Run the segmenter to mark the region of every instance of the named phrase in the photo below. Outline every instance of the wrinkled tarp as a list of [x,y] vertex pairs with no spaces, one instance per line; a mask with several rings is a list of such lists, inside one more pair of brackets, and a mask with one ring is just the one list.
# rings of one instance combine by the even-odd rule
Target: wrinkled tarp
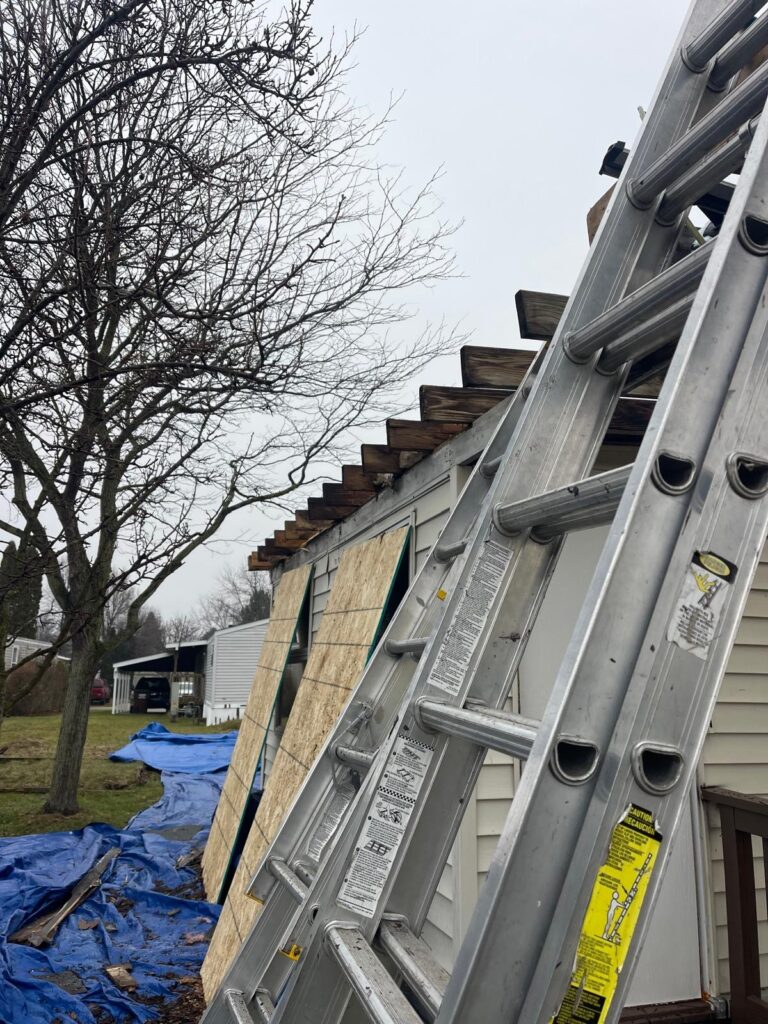
[[[132,831],[152,831],[171,839],[192,839],[194,845],[202,845],[215,812],[224,779],[223,775],[216,773],[195,775],[167,772],[163,772],[160,777],[165,791],[159,801],[135,815],[126,828]],[[202,838],[196,834],[203,831]]]
[[127,745],[112,753],[110,759],[116,761],[142,761],[149,766],[161,771],[178,772],[196,774],[220,771],[228,767],[237,737],[237,731],[215,734],[183,734],[173,733],[159,723],[152,722],[133,735]]
[[[205,841],[224,778],[223,774],[192,776],[163,773],[164,795],[159,802],[136,815],[124,831],[99,823],[77,831],[0,839],[0,1023],[5,1024],[51,1024],[55,1021],[99,1024],[110,1017],[121,1024],[134,1024],[163,1018],[162,1006],[150,1005],[153,999],[168,1005],[184,994],[180,979],[197,976],[221,907],[205,902],[196,870],[176,867],[177,859]],[[66,919],[49,948],[39,950],[7,941],[7,936],[42,913],[58,906],[95,862],[114,846],[121,851],[105,872],[100,888]],[[104,967],[129,962],[138,987],[135,993],[120,991],[107,976]],[[184,829],[195,836],[191,839],[173,838],[173,831]]]

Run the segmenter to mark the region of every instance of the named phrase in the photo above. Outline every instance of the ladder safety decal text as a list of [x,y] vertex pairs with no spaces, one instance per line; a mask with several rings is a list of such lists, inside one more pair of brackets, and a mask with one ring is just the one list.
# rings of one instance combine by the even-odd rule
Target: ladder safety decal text
[[712,552],[696,552],[688,567],[667,633],[667,639],[682,649],[703,660],[707,658],[711,644],[717,634],[718,623],[728,596],[728,585],[733,583],[737,574],[737,566]]
[[337,899],[338,904],[369,918],[374,916],[379,899],[385,886],[429,767],[434,751],[432,747],[400,734],[394,744],[368,816],[356,843],[355,853]]
[[598,872],[582,927],[574,968],[568,990],[554,1020],[555,1024],[602,1024],[609,1010],[629,948],[662,840],[650,811],[631,804],[613,830],[606,860]]
[[352,785],[343,785],[337,790],[310,841],[307,848],[307,855],[318,864],[328,842],[336,832],[341,821],[355,794],[355,790]]
[[441,643],[427,682],[455,697],[459,691],[492,606],[502,585],[513,551],[492,541],[487,541],[483,551],[475,565],[463,594],[455,610],[450,624]]

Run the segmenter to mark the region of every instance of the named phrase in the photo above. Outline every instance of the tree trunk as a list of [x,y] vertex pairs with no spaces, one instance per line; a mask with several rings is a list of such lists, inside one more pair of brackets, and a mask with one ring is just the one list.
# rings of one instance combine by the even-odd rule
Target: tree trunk
[[91,687],[99,666],[101,651],[99,640],[100,622],[97,616],[96,621],[87,623],[83,630],[73,637],[70,671],[53,769],[51,787],[43,811],[48,813],[73,814],[79,810],[77,795],[88,723]]

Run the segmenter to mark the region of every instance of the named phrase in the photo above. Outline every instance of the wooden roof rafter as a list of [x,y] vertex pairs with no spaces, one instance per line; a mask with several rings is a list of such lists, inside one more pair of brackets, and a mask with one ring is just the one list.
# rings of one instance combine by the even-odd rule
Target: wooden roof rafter
[[[386,422],[386,444],[362,444],[360,464],[342,465],[341,481],[322,484],[322,497],[309,497],[306,508],[301,510],[249,558],[249,568],[269,569],[309,542],[316,535],[348,517],[369,501],[384,487],[390,487],[397,477],[442,445],[466,430],[476,419],[516,392],[538,352],[534,349],[464,345],[460,351],[462,386],[423,385],[419,393],[420,419],[389,418]],[[605,439],[606,445],[637,446],[646,428],[659,387],[658,373],[672,352],[663,352],[652,364],[639,363],[632,369],[628,383],[631,394],[620,398]],[[569,297],[565,295],[522,290],[515,297],[521,338],[546,343],[552,339]]]

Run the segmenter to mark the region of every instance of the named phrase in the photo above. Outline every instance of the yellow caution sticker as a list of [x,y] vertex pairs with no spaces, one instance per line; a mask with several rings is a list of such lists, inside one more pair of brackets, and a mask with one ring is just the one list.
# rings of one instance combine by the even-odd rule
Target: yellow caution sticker
[[558,1024],[602,1024],[612,1001],[629,948],[663,837],[657,830],[651,812],[631,804],[612,832],[607,858],[598,873],[583,923],[574,968],[568,990],[554,1021]]
[[280,953],[293,961],[297,961],[300,959],[302,952],[302,947],[301,947],[294,943],[290,943],[280,949]]
[[447,596],[447,592],[443,589],[439,589],[436,594],[437,598],[441,601],[445,600]]

